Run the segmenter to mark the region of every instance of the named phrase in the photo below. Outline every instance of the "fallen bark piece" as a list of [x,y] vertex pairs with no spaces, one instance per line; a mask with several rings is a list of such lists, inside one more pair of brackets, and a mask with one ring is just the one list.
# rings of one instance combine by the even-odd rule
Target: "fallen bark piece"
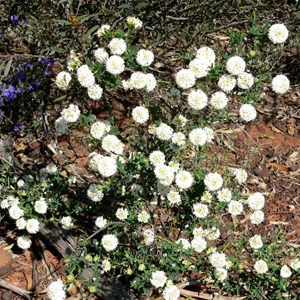
[[0,250],[0,276],[10,271],[12,267],[12,255],[6,251],[1,249]]
[[194,299],[213,300],[242,300],[247,298],[245,297],[235,297],[216,295],[217,294],[212,295],[204,293],[199,292],[195,292],[184,289],[180,289],[180,292],[181,296],[188,297],[193,297]]
[[0,286],[9,290],[13,291],[13,292],[22,296],[29,300],[32,300],[33,298],[27,291],[20,288],[10,283],[9,283],[2,279],[0,279]]

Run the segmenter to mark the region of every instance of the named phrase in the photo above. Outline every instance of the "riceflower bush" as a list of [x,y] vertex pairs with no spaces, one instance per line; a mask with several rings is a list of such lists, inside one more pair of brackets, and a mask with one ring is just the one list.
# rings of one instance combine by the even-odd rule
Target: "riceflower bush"
[[[287,291],[292,279],[296,279],[299,274],[300,262],[296,254],[287,264],[283,252],[274,252],[275,247],[268,237],[254,231],[261,231],[260,224],[264,222],[264,207],[267,200],[261,192],[245,193],[244,185],[249,175],[243,168],[231,168],[227,166],[215,166],[207,156],[219,135],[214,129],[217,120],[207,117],[210,111],[225,112],[238,93],[247,93],[255,86],[256,78],[248,69],[247,60],[238,55],[232,55],[227,59],[220,59],[212,48],[205,46],[199,48],[188,63],[182,64],[168,79],[156,77],[155,69],[149,68],[156,61],[155,50],[132,44],[132,38],[143,25],[138,18],[128,17],[126,30],[116,30],[107,25],[102,25],[96,34],[102,47],[93,49],[91,57],[84,57],[72,51],[68,63],[68,72],[63,71],[57,75],[55,82],[56,87],[66,93],[80,93],[89,101],[102,101],[115,90],[122,91],[124,97],[133,91],[137,93],[136,105],[129,108],[130,130],[125,133],[120,132],[113,117],[109,119],[93,118],[91,122],[81,122],[85,112],[79,103],[68,103],[54,124],[57,136],[71,135],[74,128],[87,133],[86,139],[92,148],[86,168],[95,178],[85,186],[81,211],[88,210],[89,224],[93,231],[87,229],[79,252],[70,257],[66,262],[67,275],[79,278],[83,269],[91,269],[94,275],[84,283],[91,292],[101,293],[101,283],[97,278],[107,274],[123,279],[137,295],[151,296],[160,295],[166,300],[175,300],[180,298],[180,284],[198,274],[201,282],[232,291],[232,285],[239,284],[242,292],[254,297],[247,285],[251,280],[261,287],[266,282],[280,282],[282,291]],[[26,249],[31,246],[30,236],[38,233],[40,221],[47,216],[48,211],[57,212],[58,208],[46,195],[36,200],[32,209],[25,209],[23,203],[31,203],[23,195],[20,200],[7,197],[1,202],[1,207],[17,225],[18,229],[26,234],[19,237],[17,243],[20,248]],[[242,123],[256,120],[255,103],[239,103],[239,108],[234,113]],[[158,92],[169,96],[171,91],[179,97],[175,115],[167,109],[157,96]],[[289,89],[289,80],[283,75],[278,75],[272,80],[271,89],[281,95]],[[65,299],[64,285],[60,282],[54,282],[48,288],[48,296],[52,299]],[[59,220],[63,229],[68,230],[80,225],[80,220],[63,213]],[[49,187],[52,181],[59,177],[59,167],[50,163],[45,170],[48,175],[43,179]],[[272,41],[282,42],[286,34],[283,29],[270,28],[269,36]],[[218,77],[211,76],[220,63],[223,67]],[[69,185],[75,189],[71,179]],[[275,287],[265,294],[271,294]],[[57,290],[57,297],[52,296]]]

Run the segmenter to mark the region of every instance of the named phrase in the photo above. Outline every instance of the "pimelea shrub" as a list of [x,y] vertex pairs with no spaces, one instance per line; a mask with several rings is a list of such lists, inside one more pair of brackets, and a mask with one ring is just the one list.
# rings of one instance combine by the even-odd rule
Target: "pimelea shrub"
[[[180,287],[188,285],[188,279],[198,278],[198,283],[205,283],[233,294],[246,294],[251,299],[261,299],[262,295],[271,299],[283,299],[283,293],[297,289],[293,284],[293,280],[299,277],[299,259],[292,248],[285,247],[283,237],[279,236],[275,240],[266,234],[261,234],[264,218],[265,195],[259,192],[247,194],[242,190],[248,176],[245,169],[225,166],[215,166],[208,155],[218,134],[214,129],[216,117],[226,117],[223,113],[236,96],[243,96],[243,103],[239,104],[238,112],[227,112],[226,121],[233,120],[252,122],[256,117],[255,102],[246,96],[254,88],[259,89],[255,76],[247,67],[247,60],[234,54],[223,61],[212,48],[206,46],[200,47],[187,63],[175,72],[174,79],[155,76],[152,67],[156,55],[151,51],[131,43],[131,39],[142,25],[141,21],[135,18],[128,18],[126,29],[113,29],[108,25],[102,25],[97,32],[102,47],[93,49],[93,55],[83,58],[79,53],[71,52],[66,71],[59,72],[55,81],[56,87],[66,93],[75,91],[87,101],[102,101],[116,89],[121,89],[125,96],[132,90],[138,95],[137,104],[130,109],[130,131],[125,134],[119,131],[113,119],[94,119],[91,124],[82,122],[81,103],[68,103],[54,124],[57,136],[71,135],[74,127],[89,131],[87,139],[93,148],[87,168],[96,178],[85,190],[87,198],[80,209],[87,212],[93,227],[93,233],[86,227],[87,234],[79,244],[77,252],[66,260],[68,282],[73,284],[78,276],[91,292],[102,293],[101,278],[105,275],[119,277],[139,296],[156,296],[161,294],[166,299],[179,299]],[[22,203],[14,199],[7,199],[0,206],[8,211],[10,217],[18,222],[21,229],[31,234],[38,232],[38,224],[30,214],[30,220],[21,220],[26,213],[22,207]],[[286,76],[273,79],[272,90],[280,94],[286,92],[289,86]],[[39,197],[31,210],[44,215],[51,201]],[[65,229],[70,229],[81,221],[65,216],[60,222]],[[21,234],[17,245],[24,249],[30,247],[30,239]],[[47,174],[57,174],[57,167],[51,164],[46,167]],[[81,276],[82,270],[91,269],[91,278]],[[52,208],[57,214],[60,209],[58,201],[56,207]],[[59,282],[62,299],[65,295]],[[53,286],[48,289],[50,295]],[[293,258],[286,262],[288,256]]]

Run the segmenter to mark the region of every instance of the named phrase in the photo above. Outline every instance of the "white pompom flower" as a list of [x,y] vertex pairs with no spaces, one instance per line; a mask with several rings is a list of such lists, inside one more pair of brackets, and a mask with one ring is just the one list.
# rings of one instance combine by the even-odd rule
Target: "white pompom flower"
[[123,221],[127,219],[129,213],[127,209],[125,208],[118,208],[115,215],[116,215],[116,216],[119,220]]
[[197,217],[201,219],[205,218],[208,215],[209,211],[208,206],[205,204],[199,203],[197,203],[193,205],[193,214]]
[[88,88],[88,95],[91,99],[95,100],[99,100],[101,97],[103,93],[103,89],[97,84],[95,84],[89,87]]
[[226,93],[228,93],[232,91],[235,88],[236,84],[236,80],[233,76],[229,75],[222,75],[219,80],[218,82],[218,86],[220,89]]
[[60,279],[58,279],[50,284],[47,289],[47,296],[48,296],[50,300],[63,300],[66,298],[66,294],[64,290],[63,283]]
[[151,152],[149,156],[149,160],[150,162],[153,166],[164,165],[165,161],[165,156],[163,152],[159,151],[154,151],[152,152]]
[[95,222],[95,225],[100,229],[104,228],[106,226],[107,222],[107,220],[101,216],[97,217],[97,218]]
[[252,74],[251,73],[243,72],[242,73],[238,75],[237,82],[238,87],[245,90],[249,89],[253,86],[254,82],[254,78]]
[[156,288],[159,288],[164,286],[167,280],[167,278],[165,272],[161,271],[155,271],[153,272],[152,272],[150,280],[151,284]]
[[103,190],[99,188],[97,184],[91,184],[88,189],[87,191],[87,195],[92,201],[97,202],[101,201],[102,200],[104,195]]
[[79,67],[77,71],[77,78],[81,86],[87,88],[94,85],[95,83],[95,78],[92,72],[88,66],[87,65],[83,65]]
[[107,126],[104,122],[98,121],[94,123],[93,123],[91,127],[90,132],[93,138],[100,140],[106,132]]
[[161,123],[157,128],[156,126],[155,133],[158,139],[167,141],[171,139],[173,134],[173,129],[171,127],[164,123]]
[[131,74],[130,79],[130,83],[132,87],[139,90],[145,88],[146,84],[146,75],[144,73],[140,72],[135,72]]
[[109,57],[106,62],[106,71],[111,74],[114,75],[118,75],[122,73],[124,71],[125,67],[125,63],[122,57],[116,55],[112,55],[114,56]]
[[146,82],[145,88],[147,92],[152,92],[155,88],[157,84],[156,78],[155,78],[153,74],[149,73],[147,74],[145,74],[145,78]]
[[181,69],[180,71],[176,73],[175,79],[176,83],[179,87],[183,89],[187,89],[193,87],[196,81],[196,79],[195,75],[193,71],[188,69]]
[[189,139],[193,145],[198,146],[203,146],[207,141],[207,135],[205,130],[201,128],[195,128],[197,129],[193,129],[189,134]]
[[174,285],[172,285],[164,288],[163,292],[163,296],[164,300],[175,300],[179,299],[180,295],[180,291],[178,287]]
[[58,74],[57,74],[55,82],[59,89],[63,90],[67,90],[69,88],[69,84],[72,78],[70,73],[63,71]]
[[127,19],[127,24],[134,27],[134,29],[139,29],[143,26],[143,22],[138,18],[130,16],[128,16]]
[[272,89],[275,93],[279,94],[283,94],[288,91],[288,90],[290,87],[290,82],[288,78],[284,75],[278,75],[274,77],[271,84],[272,85]]
[[200,237],[196,236],[198,237],[194,237],[194,238],[191,242],[191,247],[198,253],[200,253],[204,251],[207,247],[207,243],[204,238]]
[[208,66],[209,65],[210,66],[214,64],[216,57],[215,53],[214,52],[210,47],[205,46],[198,49],[196,54],[196,58],[206,62]]
[[110,30],[111,26],[107,24],[103,24],[105,25],[100,25],[102,26],[98,29],[97,34],[97,35],[99,38],[107,34],[105,33]]
[[262,274],[266,273],[268,271],[268,267],[267,263],[263,260],[260,260],[256,261],[254,265],[254,269],[255,269],[257,273]]
[[259,248],[263,247],[263,242],[260,235],[255,235],[249,239],[249,243],[251,247],[251,248],[256,249],[261,249]]
[[192,90],[188,95],[187,99],[190,107],[196,110],[200,110],[206,107],[207,105],[208,99],[206,94],[201,90]]
[[110,177],[114,175],[117,171],[117,163],[115,158],[107,156],[104,156],[99,160],[98,165],[98,170],[100,174],[104,177]]
[[201,59],[195,58],[197,59],[193,59],[189,64],[189,68],[194,74],[197,79],[200,78],[206,77],[208,75],[209,69],[209,63],[206,61]]
[[117,237],[115,235],[111,234],[107,234],[103,236],[101,240],[101,243],[104,249],[109,252],[115,250],[117,247],[119,242]]
[[238,56],[234,56],[230,58],[229,58],[226,64],[226,68],[229,73],[233,75],[238,75],[244,72],[246,67],[246,63],[245,63],[244,59]]
[[235,216],[240,215],[243,211],[243,204],[241,202],[233,200],[232,199],[229,203],[228,207],[228,211],[231,215]]
[[228,102],[228,99],[225,93],[220,91],[218,92],[213,93],[210,100],[210,104],[216,109],[220,110],[225,108]]
[[150,66],[154,59],[154,55],[152,51],[142,49],[138,51],[136,58],[137,63],[142,66],[146,66],[144,67]]
[[109,55],[105,49],[103,48],[99,48],[94,51],[94,55],[97,62],[101,64],[104,64],[109,57]]
[[28,249],[29,248],[30,248],[32,241],[31,243],[31,239],[25,236],[21,236],[17,238],[17,243],[18,247],[24,250]]
[[215,191],[221,188],[223,184],[223,180],[221,175],[217,173],[210,173],[206,175],[204,179],[204,183],[206,187],[209,191]]
[[62,223],[62,228],[66,230],[70,230],[72,229],[74,225],[72,221],[72,218],[69,216],[64,216],[60,221],[61,225]]
[[253,212],[250,216],[250,222],[255,225],[257,225],[263,222],[264,220],[264,212],[260,210],[257,210]]
[[38,220],[37,220],[33,218],[28,220],[27,220],[26,224],[26,228],[27,232],[32,233],[30,234],[34,234],[38,232],[39,230],[39,224]]
[[61,114],[64,120],[68,123],[73,123],[77,121],[79,119],[80,115],[80,110],[78,106],[74,104],[70,104],[68,108],[63,109],[63,112],[62,110]]
[[290,269],[287,265],[286,265],[282,266],[282,267],[280,271],[280,276],[283,278],[289,278],[292,274],[291,270]]
[[249,122],[255,119],[257,115],[257,113],[255,107],[250,104],[243,104],[240,108],[239,112],[240,116],[245,122]]
[[126,42],[121,38],[113,38],[110,42],[108,46],[110,50],[113,55],[121,55],[126,51],[127,45],[126,47]]
[[256,210],[260,210],[264,207],[265,203],[265,198],[260,192],[256,192],[248,197],[247,203],[251,209]]
[[268,35],[269,39],[275,44],[279,44],[284,43],[287,39],[289,34],[288,30],[284,24],[274,24],[269,28]]
[[176,174],[175,181],[177,186],[181,189],[187,189],[191,187],[193,183],[194,179],[192,174],[191,173],[187,171],[181,170]]
[[34,208],[37,213],[41,214],[45,214],[47,211],[48,206],[45,200],[39,200],[35,202]]
[[135,122],[142,124],[148,121],[149,117],[149,113],[148,109],[142,106],[137,106],[139,107],[134,108],[132,112],[132,116]]
[[24,215],[24,211],[16,205],[12,205],[9,209],[9,215],[12,219],[16,220],[20,218]]

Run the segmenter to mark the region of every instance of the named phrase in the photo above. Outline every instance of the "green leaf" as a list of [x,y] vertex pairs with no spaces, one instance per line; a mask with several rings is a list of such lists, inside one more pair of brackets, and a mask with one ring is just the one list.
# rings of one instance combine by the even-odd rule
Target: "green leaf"
[[4,78],[5,77],[8,75],[11,68],[12,63],[13,59],[11,57],[7,64],[5,68],[4,74]]
[[54,103],[59,102],[63,100],[68,96],[66,95],[62,95],[64,96],[61,96],[53,100]]
[[71,25],[72,23],[70,21],[66,20],[58,20],[54,19],[53,22],[64,26],[65,25]]
[[95,26],[88,30],[84,35],[84,40],[88,40],[91,36],[99,27],[99,25],[95,25]]

